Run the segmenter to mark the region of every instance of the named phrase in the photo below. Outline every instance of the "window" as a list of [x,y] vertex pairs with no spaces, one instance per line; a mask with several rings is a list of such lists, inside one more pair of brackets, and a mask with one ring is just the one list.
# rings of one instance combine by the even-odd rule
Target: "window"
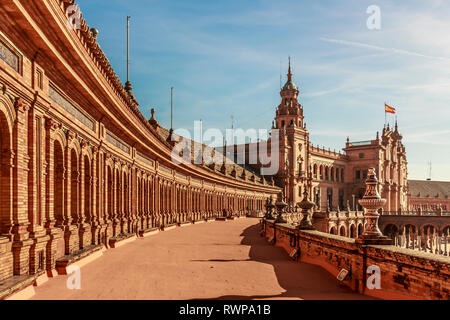
[[38,70],[36,70],[36,84],[38,88],[42,90],[43,88],[43,75],[42,71]]
[[364,153],[359,153],[359,158],[362,159],[366,156],[365,155]]
[[368,170],[363,170],[363,178],[364,180],[367,179]]
[[0,59],[2,60],[11,67],[17,72],[21,73],[21,57],[9,44],[8,46],[5,40],[4,43],[0,37]]
[[340,188],[342,189],[339,189],[339,206],[341,209],[344,208],[344,189]]
[[359,170],[357,170],[355,174],[355,178],[358,182],[361,178],[361,171]]

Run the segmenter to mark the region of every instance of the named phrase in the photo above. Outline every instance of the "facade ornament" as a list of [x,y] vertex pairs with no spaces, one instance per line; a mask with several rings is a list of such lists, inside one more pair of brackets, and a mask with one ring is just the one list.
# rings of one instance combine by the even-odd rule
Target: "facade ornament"
[[47,117],[45,120],[45,124],[47,129],[56,130],[60,127],[60,124],[55,120],[51,118]]
[[23,113],[29,110],[29,107],[22,98],[19,97],[15,99],[14,105],[15,109],[19,112],[21,112]]
[[311,202],[309,199],[309,194],[306,188],[303,194],[304,196],[303,200],[298,204],[299,206],[302,210],[302,219],[297,227],[297,229],[302,230],[314,230],[314,228],[312,224],[310,215],[310,211],[315,205],[315,203]]
[[155,115],[155,110],[153,107],[151,110],[151,118],[149,119],[149,123],[153,126],[157,128],[158,126],[159,128],[159,124],[154,115]]
[[80,144],[82,148],[86,148],[88,146],[88,142],[86,140],[82,139],[81,138]]
[[67,134],[66,132],[68,142],[71,142],[74,138],[75,140],[76,135],[73,131],[69,130],[67,130]]
[[275,222],[276,223],[287,223],[287,222],[283,217],[283,215],[286,211],[286,207],[288,206],[285,201],[284,199],[284,195],[282,194],[281,194],[279,199],[275,204],[275,205],[277,209],[277,216]]
[[378,226],[379,213],[377,211],[386,204],[386,199],[382,199],[378,192],[378,181],[376,174],[375,168],[369,168],[366,183],[366,191],[363,198],[357,202],[365,209],[364,217],[365,223],[365,228],[363,234],[356,239],[356,243],[362,244],[383,245],[392,245],[392,240],[382,234]]

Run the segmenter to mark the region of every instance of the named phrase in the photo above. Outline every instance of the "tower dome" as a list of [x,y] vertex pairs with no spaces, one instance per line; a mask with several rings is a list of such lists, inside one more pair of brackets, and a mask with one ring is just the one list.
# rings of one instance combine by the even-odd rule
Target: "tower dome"
[[281,96],[290,96],[292,95],[297,96],[299,93],[299,91],[292,79],[291,65],[290,60],[290,56],[289,59],[289,67],[287,77],[287,81],[281,90]]

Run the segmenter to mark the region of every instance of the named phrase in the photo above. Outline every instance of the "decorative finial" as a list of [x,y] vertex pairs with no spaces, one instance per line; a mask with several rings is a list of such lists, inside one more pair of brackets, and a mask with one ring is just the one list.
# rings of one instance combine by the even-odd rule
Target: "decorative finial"
[[379,216],[378,209],[382,208],[386,203],[386,199],[382,199],[378,191],[378,180],[376,176],[376,168],[369,168],[366,183],[366,192],[362,199],[357,202],[365,209],[364,218],[365,216],[365,228],[363,233],[355,241],[359,244],[388,245],[392,244],[392,240],[384,236],[378,228],[378,222]]
[[289,62],[288,75],[287,75],[288,77],[288,81],[291,81],[292,80],[291,65],[291,59],[289,55]]
[[157,120],[156,120],[154,116],[155,114],[155,110],[153,107],[151,110],[151,119],[149,119],[149,123],[154,126],[159,126],[159,124]]
[[91,28],[90,31],[92,35],[92,37],[96,40],[97,40],[99,32],[99,30],[95,28]]

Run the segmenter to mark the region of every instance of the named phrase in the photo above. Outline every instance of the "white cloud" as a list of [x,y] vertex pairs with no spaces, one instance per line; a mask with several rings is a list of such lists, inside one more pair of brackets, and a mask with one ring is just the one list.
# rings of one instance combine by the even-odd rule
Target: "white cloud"
[[336,43],[339,44],[359,47],[364,48],[381,51],[388,52],[396,54],[400,54],[418,57],[430,59],[439,60],[445,62],[450,62],[450,58],[436,56],[432,56],[419,53],[400,49],[392,48],[386,48],[378,46],[365,43],[351,41],[336,39],[327,38],[321,37],[320,40],[332,43]]

